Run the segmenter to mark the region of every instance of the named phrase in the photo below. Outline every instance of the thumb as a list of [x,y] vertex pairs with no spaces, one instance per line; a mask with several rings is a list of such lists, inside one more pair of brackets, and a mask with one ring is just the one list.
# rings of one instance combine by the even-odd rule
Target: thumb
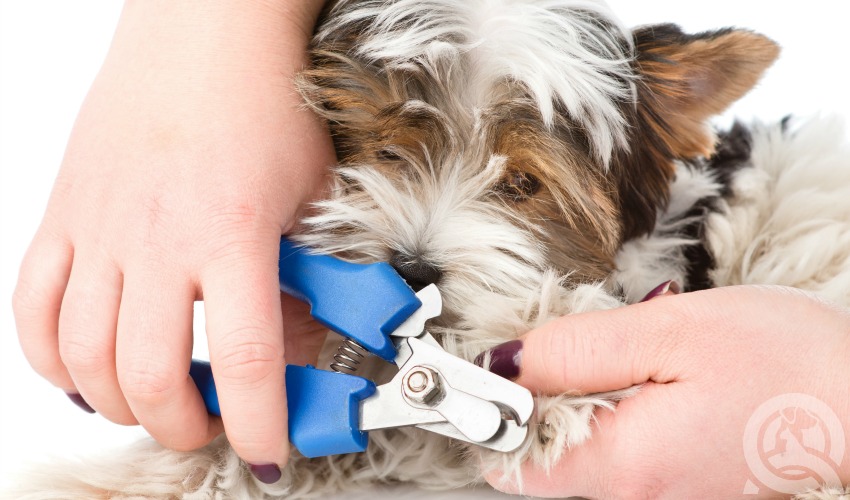
[[688,335],[686,331],[693,329],[677,319],[683,318],[682,303],[697,294],[677,295],[611,310],[590,312],[561,317],[529,332],[520,338],[497,346],[479,355],[475,363],[536,392],[553,395],[569,392],[584,394],[622,389],[650,381],[661,383],[673,382],[680,374],[679,368]]

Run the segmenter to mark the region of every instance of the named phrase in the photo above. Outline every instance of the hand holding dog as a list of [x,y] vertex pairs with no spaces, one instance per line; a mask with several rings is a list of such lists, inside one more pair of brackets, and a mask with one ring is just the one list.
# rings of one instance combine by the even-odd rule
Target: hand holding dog
[[[142,424],[161,444],[180,451],[201,447],[222,431],[222,421],[208,416],[188,373],[191,354],[193,301],[203,298],[206,303],[208,341],[222,406],[223,425],[235,450],[270,481],[288,458],[281,303],[276,274],[279,237],[294,226],[300,206],[321,193],[324,168],[335,162],[329,135],[317,118],[304,110],[291,81],[306,59],[306,46],[321,2],[127,2],[108,56],[80,112],[43,221],[22,265],[14,306],[21,344],[34,369],[81,404],[120,424]],[[311,329],[303,309],[287,308],[287,347],[303,339],[316,350],[321,340],[298,334]],[[293,348],[286,359],[311,355]]]
[[[498,371],[517,376],[517,383],[544,394],[603,392],[644,384],[637,395],[620,402],[615,412],[597,411],[598,427],[590,441],[567,452],[550,473],[528,465],[523,468],[523,494],[548,497],[577,496],[592,498],[708,498],[739,497],[750,474],[741,443],[747,421],[760,404],[779,394],[803,393],[824,401],[841,419],[850,450],[850,396],[847,391],[850,374],[850,341],[846,335],[850,325],[850,311],[839,309],[796,290],[776,287],[733,287],[666,297],[612,311],[594,312],[561,318],[527,334],[519,343],[492,350]],[[517,486],[505,483],[499,473],[487,478],[498,489],[519,493]],[[845,459],[838,474],[844,485],[850,482],[850,460]],[[762,487],[761,495],[776,494]]]

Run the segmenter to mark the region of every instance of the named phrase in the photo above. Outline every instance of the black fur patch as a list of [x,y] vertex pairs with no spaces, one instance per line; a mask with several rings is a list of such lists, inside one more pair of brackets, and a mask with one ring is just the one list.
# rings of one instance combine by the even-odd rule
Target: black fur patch
[[[749,129],[737,121],[730,130],[718,133],[718,142],[715,153],[704,165],[715,177],[716,181],[722,185],[721,198],[731,196],[731,184],[736,173],[741,169],[749,165],[752,151],[752,135]],[[685,291],[696,291],[714,287],[708,274],[717,265],[705,245],[705,222],[709,212],[716,210],[717,197],[701,199],[689,212],[686,217],[696,217],[697,221],[687,227],[684,236],[698,241],[698,244],[686,246],[683,253],[688,263]]]

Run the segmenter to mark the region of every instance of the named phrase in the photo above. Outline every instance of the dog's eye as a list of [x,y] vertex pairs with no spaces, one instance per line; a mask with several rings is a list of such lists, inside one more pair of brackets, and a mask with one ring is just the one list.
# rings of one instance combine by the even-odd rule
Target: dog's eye
[[376,155],[379,160],[388,161],[401,161],[402,159],[400,156],[390,149],[389,148],[379,149]]
[[540,181],[532,174],[517,171],[513,171],[507,173],[499,183],[495,187],[496,192],[514,201],[522,201],[531,197],[540,189],[541,185]]

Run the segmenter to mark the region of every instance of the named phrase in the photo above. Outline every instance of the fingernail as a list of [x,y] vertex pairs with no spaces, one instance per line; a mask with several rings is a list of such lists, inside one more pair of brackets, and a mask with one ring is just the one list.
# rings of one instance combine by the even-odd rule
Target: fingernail
[[268,464],[248,464],[253,475],[260,481],[266,484],[274,484],[282,477],[281,469],[276,464],[270,463]]
[[659,285],[649,292],[640,302],[645,302],[660,296],[670,291],[674,294],[680,293],[680,287],[677,282],[673,280],[669,280]]
[[69,399],[80,408],[88,413],[92,414],[96,412],[84,399],[79,393],[66,393]]
[[[492,348],[478,355],[474,361],[476,365],[483,367],[494,373],[506,379],[513,380],[519,377],[523,345],[521,340],[512,340]],[[484,360],[488,352],[490,359],[488,368],[483,366]]]

